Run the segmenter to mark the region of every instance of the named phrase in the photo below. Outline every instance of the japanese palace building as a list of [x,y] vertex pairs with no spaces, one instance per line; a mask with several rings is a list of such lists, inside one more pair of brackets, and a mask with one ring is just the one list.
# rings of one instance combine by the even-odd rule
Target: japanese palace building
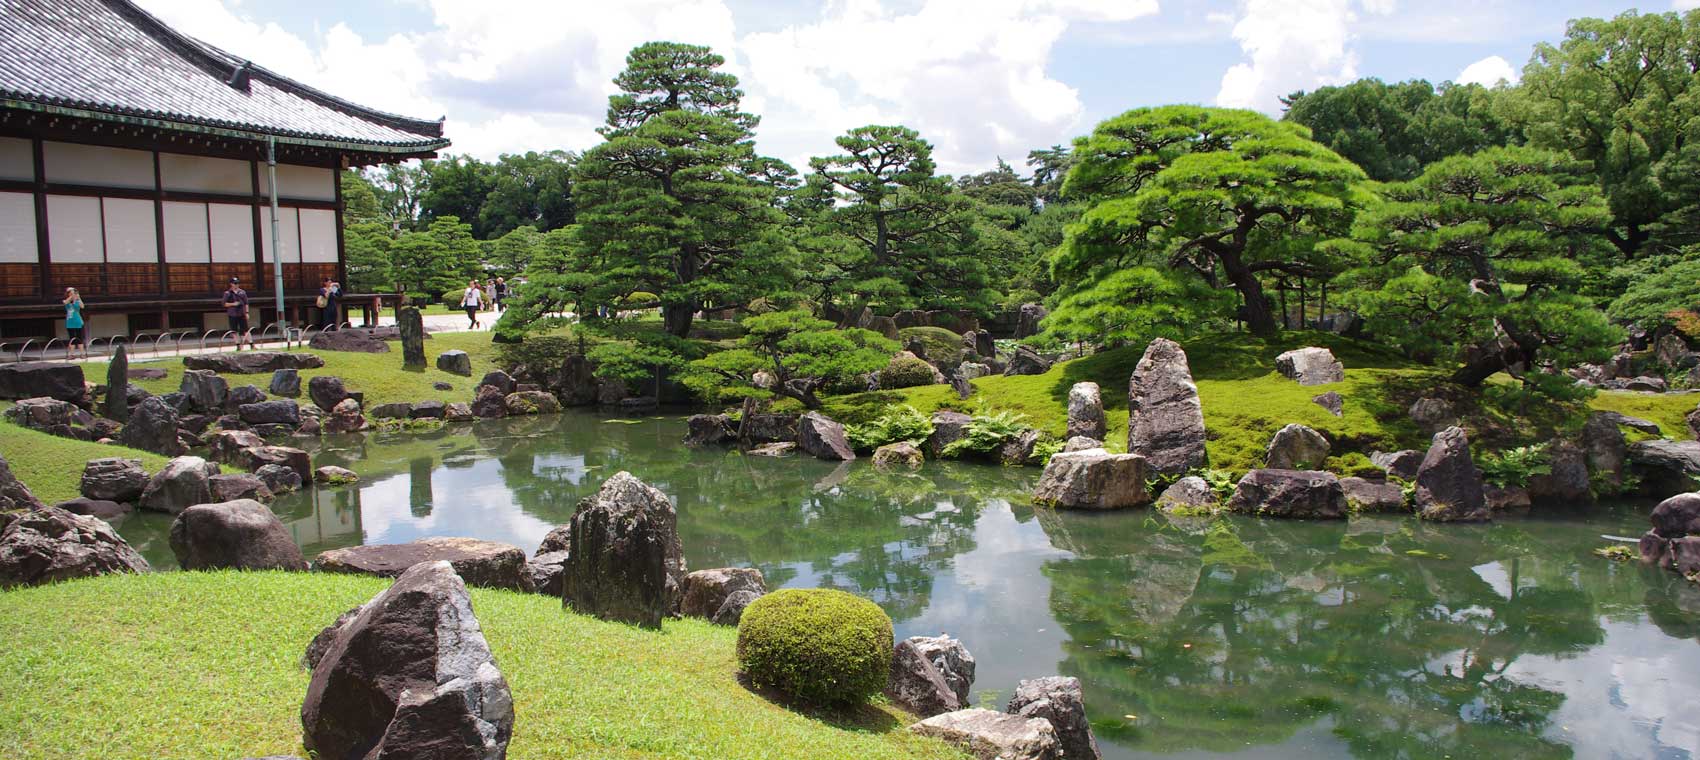
[[[341,169],[427,157],[448,146],[442,123],[396,116],[356,105],[295,82],[173,30],[126,0],[0,0],[0,340],[64,335],[61,301],[66,287],[76,287],[84,298],[90,338],[224,327],[219,297],[230,277],[240,277],[252,300],[256,327],[275,321],[273,258],[281,259],[288,316],[299,321],[324,276],[343,278]],[[280,251],[274,251],[268,149],[275,150]]]

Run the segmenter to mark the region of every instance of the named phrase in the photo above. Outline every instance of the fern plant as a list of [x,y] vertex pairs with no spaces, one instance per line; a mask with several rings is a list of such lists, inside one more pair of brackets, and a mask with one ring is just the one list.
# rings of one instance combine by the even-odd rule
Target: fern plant
[[1476,463],[1485,481],[1502,488],[1525,486],[1533,476],[1551,475],[1551,460],[1545,444],[1536,444],[1484,455]]
[[846,426],[846,435],[853,447],[859,450],[872,450],[885,445],[898,442],[910,442],[918,445],[932,435],[933,426],[929,417],[909,404],[893,408],[876,418],[864,424]]
[[957,458],[971,454],[988,454],[998,451],[1004,444],[1013,440],[1030,427],[1024,423],[1025,415],[1009,411],[989,412],[983,409],[979,413],[972,415],[966,428],[964,437],[948,444],[941,453],[945,458]]

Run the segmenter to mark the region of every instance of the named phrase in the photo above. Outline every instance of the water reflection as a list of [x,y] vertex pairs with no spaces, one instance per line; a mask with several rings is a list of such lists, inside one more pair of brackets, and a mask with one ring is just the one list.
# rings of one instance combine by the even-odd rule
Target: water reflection
[[[614,471],[629,470],[677,498],[686,559],[691,566],[757,565],[773,584],[840,587],[876,600],[893,616],[900,636],[948,632],[965,640],[981,662],[975,700],[999,707],[1020,678],[1055,673],[1080,676],[1107,757],[1210,757],[1248,752],[1260,757],[1690,757],[1700,753],[1700,685],[1700,588],[1679,578],[1592,557],[1602,534],[1635,535],[1645,523],[1645,505],[1473,526],[1438,526],[1385,517],[1334,523],[1169,520],[1145,511],[1103,515],[1036,511],[1025,504],[1035,471],[932,463],[924,473],[879,473],[862,461],[840,466],[806,459],[773,460],[677,445],[684,428],[677,418],[626,420],[569,415],[484,423],[429,434],[326,441],[314,461],[346,465],[364,476],[356,488],[313,490],[281,499],[274,507],[309,554],[336,546],[464,534],[531,547]],[[170,565],[163,518],[142,515],[119,527],[157,565]]]

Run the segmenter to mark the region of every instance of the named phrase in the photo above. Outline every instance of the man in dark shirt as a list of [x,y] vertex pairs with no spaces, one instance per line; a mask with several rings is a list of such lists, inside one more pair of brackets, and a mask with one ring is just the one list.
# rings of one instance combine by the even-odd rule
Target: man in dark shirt
[[250,348],[255,348],[249,329],[249,297],[245,290],[241,288],[238,277],[232,277],[222,299],[230,324],[230,330],[237,334],[237,350],[241,349],[244,339]]

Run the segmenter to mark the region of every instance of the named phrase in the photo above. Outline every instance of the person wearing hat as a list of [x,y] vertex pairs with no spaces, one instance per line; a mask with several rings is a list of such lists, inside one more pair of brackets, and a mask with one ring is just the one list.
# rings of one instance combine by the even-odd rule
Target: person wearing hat
[[250,349],[255,348],[250,332],[249,321],[249,297],[245,290],[241,288],[238,277],[232,277],[222,299],[230,324],[230,330],[237,334],[237,351],[241,349],[245,339]]

